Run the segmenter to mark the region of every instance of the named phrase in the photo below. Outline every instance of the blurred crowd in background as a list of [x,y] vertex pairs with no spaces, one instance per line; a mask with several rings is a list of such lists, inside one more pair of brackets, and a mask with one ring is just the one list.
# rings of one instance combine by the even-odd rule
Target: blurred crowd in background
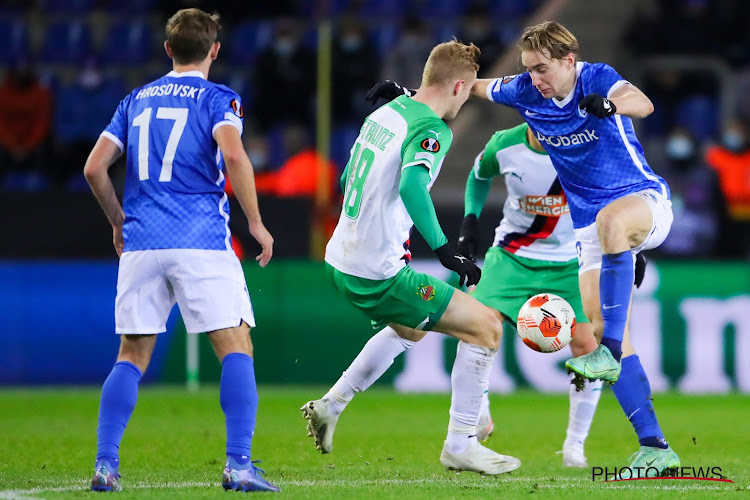
[[[452,37],[478,45],[482,51],[480,76],[502,76],[483,74],[516,40],[531,13],[544,4],[544,0],[356,0],[300,1],[286,0],[241,2],[222,0],[5,0],[0,6],[0,189],[6,192],[87,192],[81,170],[89,151],[125,93],[166,73],[170,65],[162,47],[164,21],[179,8],[194,6],[222,14],[221,51],[209,78],[228,85],[242,96],[245,112],[244,142],[259,176],[259,191],[274,196],[315,196],[318,183],[309,166],[321,162],[314,148],[317,74],[317,27],[320,19],[332,19],[331,118],[330,162],[325,163],[333,194],[363,118],[374,108],[364,100],[365,91],[383,77],[414,88],[419,85],[423,64],[433,46]],[[741,98],[750,91],[750,2],[739,0],[645,0],[622,37],[622,49],[636,64],[645,60],[637,83],[654,102],[656,112],[637,126],[651,166],[671,184],[676,217],[671,235],[660,251],[665,255],[681,257],[748,257],[750,247],[750,100]]]

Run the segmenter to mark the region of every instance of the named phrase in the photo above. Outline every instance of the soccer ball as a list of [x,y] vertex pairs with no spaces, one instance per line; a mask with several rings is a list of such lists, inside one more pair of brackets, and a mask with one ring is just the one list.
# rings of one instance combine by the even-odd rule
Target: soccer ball
[[523,342],[532,349],[539,352],[555,352],[566,346],[571,340],[575,332],[576,324],[575,312],[568,302],[561,297],[548,293],[543,293],[532,297],[526,301],[519,311],[517,321],[517,331]]

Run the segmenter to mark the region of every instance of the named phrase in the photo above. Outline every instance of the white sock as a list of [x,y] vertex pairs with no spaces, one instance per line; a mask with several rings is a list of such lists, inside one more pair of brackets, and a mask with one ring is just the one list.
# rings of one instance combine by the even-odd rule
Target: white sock
[[578,392],[571,383],[569,393],[570,405],[569,416],[569,420],[566,439],[564,445],[583,446],[588,435],[599,399],[600,399],[603,381],[599,380],[595,381],[587,381],[583,391]]
[[490,409],[490,404],[488,392],[486,390],[482,397],[480,407],[480,416],[485,413],[489,413]]
[[450,413],[450,418],[446,443],[449,452],[456,454],[463,453],[476,439],[476,428],[482,406],[482,400],[487,397],[486,393],[489,385],[489,377],[493,362],[498,350],[486,348],[459,341],[456,357],[451,375],[452,395]]
[[390,327],[385,327],[371,338],[348,368],[323,398],[331,401],[331,413],[340,414],[358,391],[362,392],[371,386],[390,367],[397,356],[415,344],[415,342],[403,339]]

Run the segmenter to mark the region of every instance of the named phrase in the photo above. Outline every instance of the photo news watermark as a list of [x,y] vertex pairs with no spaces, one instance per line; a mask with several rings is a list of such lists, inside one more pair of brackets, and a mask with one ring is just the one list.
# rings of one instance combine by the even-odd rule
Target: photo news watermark
[[684,466],[666,469],[662,471],[655,467],[629,467],[592,467],[592,481],[609,482],[640,480],[682,480],[713,481],[733,483],[733,481],[724,476],[722,468],[717,466],[709,467],[700,467]]

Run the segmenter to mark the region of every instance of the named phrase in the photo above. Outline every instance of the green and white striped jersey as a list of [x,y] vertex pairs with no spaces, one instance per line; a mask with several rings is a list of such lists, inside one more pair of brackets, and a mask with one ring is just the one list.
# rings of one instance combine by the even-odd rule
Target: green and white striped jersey
[[440,171],[444,158],[452,143],[452,131],[427,105],[403,96],[384,105],[367,117],[353,146],[348,164],[343,206],[338,224],[326,248],[325,261],[341,272],[366,279],[383,280],[395,276],[410,259],[408,244],[413,222],[399,194],[399,186],[403,168],[421,164],[429,170],[431,180],[428,189],[432,186]]

